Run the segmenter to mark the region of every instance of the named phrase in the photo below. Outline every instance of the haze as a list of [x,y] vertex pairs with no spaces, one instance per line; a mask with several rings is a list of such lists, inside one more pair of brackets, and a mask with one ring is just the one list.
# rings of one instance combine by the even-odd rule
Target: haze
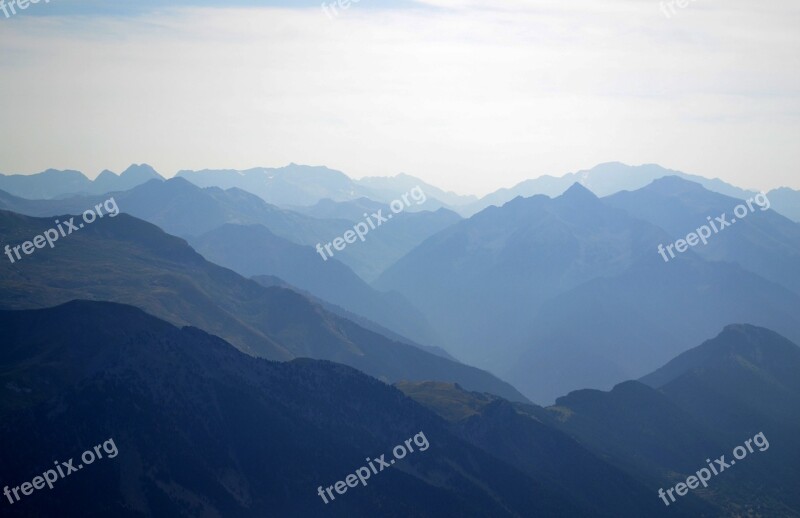
[[408,3],[361,0],[332,19],[314,2],[232,2],[222,8],[208,7],[209,2],[115,2],[113,6],[64,1],[36,4],[8,19],[0,15],[0,173],[34,173],[50,167],[79,169],[94,178],[104,168],[120,171],[131,163],[148,162],[168,177],[180,169],[280,166],[292,162],[333,167],[356,177],[404,172],[462,194],[482,194],[543,174],[560,175],[608,161],[651,163],[723,180],[748,188],[800,187],[795,168],[800,150],[799,5],[795,2],[696,1],[667,18],[656,1],[504,1],[428,0]]

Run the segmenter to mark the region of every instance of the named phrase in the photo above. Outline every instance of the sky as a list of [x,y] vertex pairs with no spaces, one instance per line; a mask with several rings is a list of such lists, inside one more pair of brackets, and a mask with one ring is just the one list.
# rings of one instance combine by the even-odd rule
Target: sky
[[0,172],[30,174],[49,168],[80,170],[92,178],[105,168],[120,172],[132,163],[149,163],[167,177],[182,169],[276,167],[292,163],[329,166],[353,177],[410,174],[457,193],[482,195],[545,174],[559,176],[605,162],[650,163],[708,177],[718,177],[744,188],[769,189],[786,185],[800,190],[797,168],[800,148],[800,2],[790,1],[693,0],[673,10],[656,0],[362,0],[345,8],[323,9],[321,1],[128,1],[42,0],[6,18],[0,9]]

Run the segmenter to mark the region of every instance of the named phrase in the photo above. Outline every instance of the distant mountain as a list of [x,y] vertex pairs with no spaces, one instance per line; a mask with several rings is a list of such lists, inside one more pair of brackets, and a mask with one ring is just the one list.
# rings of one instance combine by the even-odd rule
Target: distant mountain
[[270,204],[281,206],[310,206],[326,198],[338,201],[347,201],[365,197],[374,197],[374,193],[369,189],[361,186],[343,173],[323,166],[310,166],[291,164],[281,168],[255,168],[242,171],[234,170],[209,170],[193,171],[187,170],[179,171],[176,176],[187,180],[200,187],[238,188],[258,196]]
[[[450,227],[463,219],[455,212],[445,209],[440,209],[433,212],[423,211],[397,214],[388,222],[368,234],[364,242],[358,241],[344,250],[340,259],[349,266],[368,282],[372,282],[389,267],[427,239],[441,231]],[[383,216],[391,211],[384,209]]]
[[800,222],[800,191],[784,187],[773,190],[767,193],[769,199],[772,204],[773,210],[796,222]]
[[201,187],[239,188],[256,195],[273,205],[305,212],[299,207],[311,207],[310,213],[319,211],[314,206],[327,200],[335,202],[358,202],[366,198],[386,205],[416,187],[421,187],[429,199],[424,208],[413,206],[407,209],[411,212],[426,210],[430,211],[467,204],[476,200],[474,196],[461,196],[451,192],[446,192],[417,178],[402,173],[393,177],[367,177],[360,180],[354,180],[343,173],[323,166],[307,166],[294,163],[280,168],[254,168],[246,170],[223,170],[179,171],[176,176],[184,178]]
[[[164,181],[152,181],[125,192],[113,193],[121,211],[155,224],[171,234],[186,238],[196,237],[227,224],[249,225],[258,224],[265,226],[274,234],[298,244],[314,247],[319,243],[326,244],[354,227],[354,222],[344,219],[319,219],[269,205],[257,196],[236,188],[224,190],[215,187],[201,188],[182,178],[174,178]],[[401,213],[369,234],[365,242],[358,242],[337,253],[335,257],[346,264],[365,280],[371,281],[386,268],[432,234],[460,220],[459,215],[444,209],[433,212]],[[61,200],[24,200],[0,191],[0,208],[32,216],[46,216],[68,213],[80,213],[107,199],[108,194],[100,196],[78,196]],[[383,206],[383,217],[388,216],[389,210]]]
[[319,305],[329,312],[348,320],[368,330],[383,336],[394,342],[410,345],[449,360],[459,361],[440,347],[429,345],[423,345],[380,325],[365,317],[356,314],[332,303],[315,296],[308,292],[290,284],[282,279],[273,275],[256,275],[250,278],[266,288],[276,287],[288,289],[297,292],[314,303]]
[[427,209],[433,210],[443,207],[449,207],[455,210],[459,207],[474,203],[479,200],[473,195],[466,196],[443,190],[408,174],[402,173],[392,177],[365,177],[357,181],[357,183],[373,191],[378,199],[388,203],[414,188],[418,186],[425,192],[428,197],[436,202],[437,206]]
[[[182,240],[166,234],[156,227],[125,214],[112,218],[105,217],[57,242],[56,249],[46,248],[13,264],[6,263],[0,270],[0,309],[33,309],[53,306],[77,299],[102,300],[133,305],[176,325],[190,325],[217,334],[248,354],[278,360],[306,357],[331,360],[350,365],[387,382],[403,380],[433,380],[458,382],[464,386],[497,394],[512,400],[526,400],[514,388],[483,371],[428,353],[416,347],[392,341],[332,314],[293,291],[279,288],[266,288],[231,271],[208,262]],[[21,243],[53,226],[53,219],[36,219],[0,210],[0,243]]]
[[0,189],[16,196],[28,199],[45,199],[54,198],[64,194],[84,191],[91,185],[91,181],[80,172],[72,170],[62,170],[49,169],[41,173],[30,175],[0,175]]
[[800,484],[800,476],[796,468],[800,463],[800,388],[796,374],[800,368],[800,347],[771,331],[747,325],[728,326],[715,338],[681,355],[640,380],[658,388],[650,388],[638,382],[625,382],[607,393],[591,390],[578,391],[560,399],[544,413],[532,411],[538,418],[569,433],[582,444],[630,472],[639,472],[666,487],[681,481],[704,466],[703,459],[715,459],[724,453],[730,462],[732,449],[761,432],[776,450],[754,451],[730,471],[712,479],[709,491],[697,491],[698,495],[724,507],[723,515],[800,516],[800,497],[794,489]]
[[108,170],[104,170],[93,182],[92,188],[86,191],[88,194],[101,194],[118,191],[125,191],[146,183],[151,180],[164,180],[164,178],[150,166],[146,164],[138,165],[134,164],[124,171],[119,176]]
[[[222,340],[192,327],[179,329],[131,307],[106,303],[78,301],[52,308],[32,311],[0,311],[0,333],[4,338],[0,354],[0,382],[4,394],[0,402],[0,426],[4,483],[15,487],[54,467],[53,460],[72,460],[77,471],[57,480],[45,494],[22,495],[19,502],[3,504],[3,516],[367,516],[379,509],[381,516],[480,516],[487,517],[593,515],[591,506],[572,503],[566,494],[546,488],[517,469],[454,435],[442,420],[395,389],[347,367],[313,360],[273,363],[244,355]],[[400,461],[375,473],[325,505],[316,488],[331,486],[384,453],[389,464],[394,446],[416,437],[406,448],[414,448]],[[106,444],[90,467],[80,454],[98,444]]]
[[0,175],[0,189],[15,196],[27,199],[51,199],[80,194],[99,194],[115,191],[127,190],[153,179],[163,180],[163,177],[147,164],[137,165],[133,164],[119,176],[108,170],[103,171],[94,181],[90,180],[82,172],[72,170],[62,171],[50,169],[41,173],[30,175]]
[[430,325],[422,314],[399,294],[378,292],[368,285],[349,268],[334,258],[324,261],[312,247],[300,246],[277,236],[261,225],[233,225],[227,224],[189,241],[194,248],[210,261],[233,270],[245,277],[261,275],[273,275],[320,298],[363,316],[415,341],[430,345],[438,342]]
[[[746,321],[774,329],[793,340],[800,340],[800,322],[795,318],[800,296],[735,264],[709,262],[690,251],[668,264],[657,254],[658,243],[670,243],[675,237],[658,227],[603,202],[578,183],[555,200],[544,196],[516,199],[501,207],[492,207],[429,238],[386,271],[375,284],[379,289],[400,291],[426,315],[444,341],[445,348],[460,359],[505,377],[535,402],[549,402],[559,395],[583,387],[607,389],[624,380],[640,377],[713,334],[731,322]],[[780,235],[779,229],[764,228],[762,253],[770,253],[769,242]]]
[[[701,242],[691,250],[702,257],[712,261],[726,261],[738,263],[744,268],[778,284],[782,284],[800,295],[800,226],[768,208],[772,201],[759,195],[750,198],[752,210],[741,200],[706,190],[701,185],[674,176],[660,179],[637,191],[619,193],[604,199],[607,204],[623,209],[633,216],[654,224],[667,231],[671,237],[670,243],[685,237],[702,226],[707,226],[710,236],[704,246]],[[735,224],[716,233],[708,223],[708,217],[716,224],[715,218],[726,213],[726,220]],[[733,210],[740,205],[745,208],[745,217],[737,217]]]
[[575,183],[579,183],[601,198],[621,191],[639,189],[660,178],[667,176],[676,176],[699,183],[709,190],[737,198],[744,199],[757,193],[739,188],[718,179],[708,179],[701,176],[688,174],[665,168],[655,164],[648,164],[637,166],[631,166],[617,162],[599,164],[591,169],[568,174],[558,177],[546,175],[538,178],[524,181],[511,188],[501,189],[464,208],[462,214],[469,216],[489,206],[500,206],[519,196],[528,197],[541,194],[551,197],[560,196]]
[[371,214],[380,209],[385,209],[386,204],[364,197],[355,200],[340,202],[327,198],[320,201],[314,205],[307,207],[292,207],[292,210],[313,217],[323,219],[343,219],[354,223],[364,219],[363,213]]
[[[277,208],[266,203],[256,196],[237,189],[222,190],[217,188],[201,189],[181,178],[164,181],[151,181],[128,191],[112,193],[121,211],[157,225],[169,233],[183,237],[197,236],[228,223],[245,224],[263,224],[275,233],[293,241],[310,244],[318,242],[317,236],[329,235],[348,225],[348,221],[320,220]],[[96,196],[78,196],[57,200],[24,200],[0,192],[0,208],[32,216],[46,216],[69,213],[80,213],[107,199],[108,195]]]
[[302,295],[329,312],[352,322],[363,328],[385,337],[393,341],[410,345],[449,360],[459,361],[439,346],[423,345],[393,331],[367,318],[347,310],[342,307],[319,298],[308,292],[290,284],[277,277],[270,275],[258,275],[250,278],[264,287],[279,287],[292,290]]

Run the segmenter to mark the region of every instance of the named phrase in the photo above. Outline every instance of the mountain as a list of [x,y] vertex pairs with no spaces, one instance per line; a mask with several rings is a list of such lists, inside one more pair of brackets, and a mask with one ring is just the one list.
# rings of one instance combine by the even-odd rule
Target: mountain
[[[535,417],[532,412],[545,413],[543,408],[523,404],[515,405],[495,396],[466,391],[458,385],[430,382],[417,383],[397,383],[397,388],[422,405],[434,411],[449,422],[454,433],[471,444],[484,450],[520,470],[546,487],[552,484],[553,490],[569,493],[571,502],[594,507],[596,516],[657,516],[666,515],[664,507],[653,495],[651,489],[638,481],[636,477],[610,465],[586,449],[565,433]],[[688,506],[693,511],[708,511],[711,507],[694,502]]]
[[560,399],[543,413],[535,410],[536,417],[574,436],[580,443],[629,472],[638,472],[667,488],[704,467],[703,459],[714,459],[723,454],[731,461],[733,449],[760,433],[772,444],[780,444],[780,452],[769,450],[769,444],[756,448],[731,470],[714,477],[710,483],[710,491],[697,491],[706,500],[724,506],[724,516],[800,516],[800,497],[794,489],[800,482],[796,466],[800,464],[800,386],[796,374],[800,368],[800,347],[768,329],[747,325],[730,325],[714,338],[684,353],[640,380],[654,388],[632,381],[621,384],[608,393],[591,390],[578,391]]
[[419,187],[425,192],[429,199],[433,199],[437,206],[428,210],[433,210],[444,207],[456,208],[477,202],[477,197],[460,195],[449,191],[445,191],[411,175],[403,173],[390,177],[365,177],[357,181],[358,184],[367,188],[374,192],[377,199],[388,203],[414,188]]
[[415,341],[427,344],[437,343],[433,330],[424,317],[399,294],[377,292],[345,265],[334,258],[324,261],[313,248],[298,245],[277,236],[261,225],[235,225],[227,224],[189,241],[193,248],[210,261],[233,270],[246,278],[261,275],[273,275],[324,300],[369,319]]
[[321,166],[298,165],[293,163],[282,168],[254,168],[246,170],[223,170],[179,171],[176,176],[184,178],[201,187],[239,188],[256,195],[271,204],[303,212],[302,207],[310,208],[309,213],[319,212],[320,208],[314,207],[320,202],[361,202],[364,198],[387,204],[418,186],[426,193],[428,200],[424,209],[412,206],[408,211],[435,210],[463,205],[475,201],[475,197],[446,192],[419,179],[405,174],[400,174],[393,177],[366,177],[360,180],[352,179],[340,171]]
[[62,171],[50,169],[41,173],[30,175],[0,175],[0,189],[15,196],[27,199],[52,199],[79,194],[101,194],[114,191],[127,190],[153,179],[163,180],[163,177],[147,164],[133,164],[119,176],[108,170],[103,171],[94,181],[90,180],[82,172],[70,170]]
[[636,379],[707,338],[731,322],[744,321],[771,328],[793,340],[800,340],[800,325],[795,317],[800,296],[733,263],[706,261],[691,250],[667,265],[657,252],[658,245],[675,239],[662,229],[605,203],[577,183],[559,198],[518,198],[501,207],[492,207],[429,238],[386,271],[375,284],[378,289],[399,291],[425,314],[443,340],[443,346],[456,357],[504,377],[535,402],[550,402],[560,395],[584,387],[607,389],[626,379]]
[[[431,236],[459,222],[462,218],[454,212],[443,208],[435,211],[405,212],[396,215],[389,221],[368,234],[364,242],[358,242],[344,250],[342,260],[368,282],[372,282],[388,268]],[[391,211],[384,209],[383,216]]]
[[291,209],[302,214],[321,219],[343,219],[355,223],[364,219],[363,213],[371,214],[380,209],[385,209],[385,203],[375,201],[365,197],[343,202],[339,202],[328,198],[323,199],[311,206],[307,207],[292,207]]
[[291,164],[281,168],[255,168],[242,171],[232,170],[205,170],[197,171],[185,170],[177,172],[176,177],[183,178],[200,187],[238,188],[258,196],[272,205],[285,206],[310,206],[326,198],[338,201],[354,200],[363,197],[373,197],[372,191],[359,185],[343,173],[323,166],[310,166]]
[[665,168],[655,164],[632,166],[617,162],[598,164],[590,170],[584,170],[558,177],[547,175],[534,179],[524,181],[511,188],[501,189],[464,208],[462,214],[469,216],[489,206],[500,206],[519,196],[528,197],[541,194],[551,197],[558,197],[574,184],[579,183],[601,198],[624,190],[637,190],[660,178],[667,176],[676,176],[699,183],[709,190],[744,200],[757,192],[738,188],[718,179],[708,179],[701,176],[688,174]]
[[369,219],[374,221],[373,215],[381,211],[384,216],[388,215],[392,220],[381,226],[380,231],[370,233],[364,242],[356,243],[353,251],[348,247],[342,253],[341,260],[346,263],[364,279],[369,282],[373,281],[387,268],[427,238],[463,219],[455,212],[442,207],[437,210],[419,210],[421,206],[430,209],[430,197],[422,204],[417,205],[412,203],[408,209],[416,207],[417,211],[406,210],[395,215],[387,205],[367,198],[361,198],[352,201],[338,202],[326,199],[311,207],[296,207],[291,210],[316,218],[338,218],[350,221],[352,227]]
[[459,361],[438,346],[423,345],[378,324],[373,321],[345,309],[339,306],[319,298],[308,292],[290,284],[277,277],[270,275],[259,275],[251,277],[252,280],[265,287],[279,287],[295,291],[331,313],[356,324],[363,328],[396,342],[410,345],[449,360]]
[[[707,244],[700,243],[691,250],[707,260],[736,262],[744,268],[778,284],[782,284],[800,295],[800,226],[770,209],[771,201],[768,196],[761,194],[748,198],[750,206],[741,200],[706,190],[699,184],[676,177],[664,177],[637,191],[619,193],[604,199],[607,204],[623,209],[633,216],[651,223],[667,231],[671,235],[670,244],[705,225],[708,230]],[[707,218],[715,218],[724,215],[733,224],[718,233],[712,231]],[[742,206],[744,217],[736,216],[734,209]]]
[[[54,249],[46,248],[0,269],[0,309],[33,309],[53,306],[77,299],[102,300],[133,305],[175,325],[190,325],[218,335],[248,354],[276,360],[308,357],[345,363],[385,381],[414,380],[458,381],[463,386],[498,394],[513,400],[526,400],[514,388],[483,371],[431,354],[412,346],[390,340],[330,313],[294,291],[280,288],[266,288],[231,271],[208,262],[182,240],[166,234],[156,227],[125,214],[103,218],[58,241]],[[42,233],[53,225],[53,219],[36,219],[0,210],[0,243],[20,243]]]
[[[261,224],[278,236],[301,245],[313,247],[320,243],[325,245],[354,227],[354,222],[344,219],[319,219],[269,205],[257,196],[236,188],[224,190],[216,187],[200,188],[181,177],[163,181],[151,181],[125,192],[112,193],[121,211],[155,224],[171,234],[186,238],[199,236],[227,224]],[[363,242],[358,242],[336,253],[336,258],[346,264],[365,280],[371,281],[387,267],[431,235],[459,220],[459,215],[441,208],[435,212],[400,213],[370,232]],[[109,194],[101,196],[77,196],[60,200],[25,200],[0,191],[0,208],[32,216],[46,216],[68,213],[80,213],[107,199]],[[386,217],[391,212],[384,206],[382,217]]]
[[[4,516],[367,516],[379,508],[382,516],[592,516],[592,509],[569,501],[566,494],[548,489],[513,467],[453,435],[445,422],[395,389],[345,366],[310,360],[274,363],[245,356],[223,340],[194,328],[177,328],[129,306],[99,302],[75,301],[51,309],[0,312],[2,387],[0,434],[5,482],[13,488],[55,467],[52,459],[70,464],[77,470],[57,479],[47,494],[19,495],[21,500],[4,505]],[[334,485],[362,467],[363,482],[325,504],[317,489]],[[393,447],[409,439],[405,457],[391,465]],[[384,453],[389,467],[370,473],[369,462]],[[83,451],[102,456],[90,464]]]
[[78,196],[57,200],[25,200],[0,192],[0,208],[32,216],[49,216],[61,213],[80,213],[113,195],[121,211],[157,225],[167,232],[183,237],[198,236],[228,223],[241,224],[261,224],[271,229],[274,233],[292,241],[304,244],[316,244],[322,236],[328,236],[351,224],[345,220],[320,220],[269,205],[258,197],[238,189],[200,188],[181,178],[175,178],[164,181],[151,181],[127,191],[96,196]]
[[125,191],[146,183],[151,180],[165,180],[162,176],[150,166],[146,164],[133,164],[119,175],[105,169],[94,181],[92,187],[87,192],[91,194],[101,194],[119,191]]
[[64,194],[84,191],[90,187],[91,181],[79,171],[49,169],[43,172],[31,175],[0,175],[0,189],[19,197],[29,199],[43,199],[54,198]]
[[[478,447],[486,448],[535,479],[546,473],[545,480],[559,480],[568,492],[581,476],[607,482],[605,510],[614,506],[614,491],[628,487],[632,495],[637,492],[625,482],[625,476],[648,488],[648,495],[664,510],[698,516],[800,516],[800,497],[794,489],[800,480],[796,467],[800,460],[800,386],[796,374],[800,368],[800,347],[774,332],[750,325],[729,325],[714,338],[686,352],[640,380],[621,383],[608,392],[581,389],[558,399],[555,405],[546,408],[524,403],[509,403],[495,396],[467,391],[456,385],[430,382],[395,384],[407,395],[446,419],[455,433]],[[667,507],[657,498],[658,488],[668,489],[694,475],[724,453],[730,468],[714,476],[708,469],[708,489],[698,488]],[[739,446],[746,447],[744,457],[730,453]],[[585,466],[579,470],[569,469],[576,464]],[[771,451],[770,442],[781,447]]]
[[[800,379],[797,375],[800,364],[800,347],[773,331],[749,325],[732,325],[725,328],[719,335],[680,355],[659,369],[641,379],[642,383],[659,389],[683,408],[688,408],[708,426],[731,435],[743,435],[755,422],[795,438],[800,435]],[[702,399],[694,395],[699,392],[705,395]]]
[[785,187],[770,191],[767,195],[775,211],[796,222],[800,222],[800,191],[795,190]]

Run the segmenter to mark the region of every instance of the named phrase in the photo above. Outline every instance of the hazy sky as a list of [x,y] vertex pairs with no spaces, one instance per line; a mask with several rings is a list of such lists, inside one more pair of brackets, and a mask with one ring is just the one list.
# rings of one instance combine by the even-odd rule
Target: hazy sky
[[800,4],[795,0],[746,1],[696,0],[667,18],[656,0],[423,0],[415,2],[363,0],[329,18],[317,2],[220,2],[183,0],[179,2],[53,0],[32,5],[7,20],[0,10],[0,173],[33,173],[50,167],[79,169],[94,178],[105,167],[119,172],[132,162],[148,162],[168,177],[180,169],[280,166],[292,162],[333,167],[355,177],[405,172],[460,193],[481,194],[543,174],[560,175],[605,162],[654,163],[755,188],[800,187],[796,166],[800,155]]

